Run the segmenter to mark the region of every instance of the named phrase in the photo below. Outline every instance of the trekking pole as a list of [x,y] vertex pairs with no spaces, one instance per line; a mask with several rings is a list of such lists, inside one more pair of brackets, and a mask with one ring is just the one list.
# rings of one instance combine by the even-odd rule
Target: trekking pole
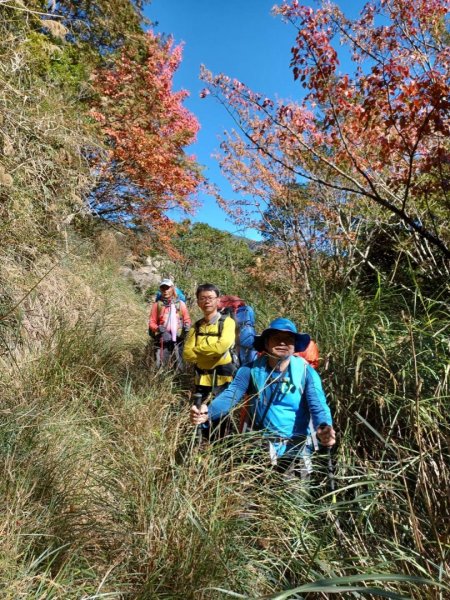
[[[200,411],[201,407],[203,403],[203,397],[201,393],[194,393],[192,397],[193,403],[196,408]],[[201,446],[203,438],[202,430],[202,426],[201,425],[197,425],[196,427],[196,431],[195,436],[198,442],[198,445]]]
[[159,367],[162,367],[163,365],[164,344],[163,340],[163,336],[164,335],[160,334],[160,348],[159,363]]
[[327,446],[327,467],[330,490],[332,493],[332,503],[336,505],[336,496],[335,491],[336,487],[335,478],[334,465],[332,455],[332,448]]
[[[336,488],[335,476],[335,472],[332,454],[332,447],[321,446],[319,452],[327,455],[327,469],[328,479],[330,490],[332,494],[332,503],[336,505],[336,496],[335,492]],[[321,423],[319,426],[320,428],[327,427],[327,423]]]
[[[327,455],[327,470],[329,486],[332,497],[331,501],[333,505],[337,503],[336,490],[335,469],[332,452],[332,447],[320,446],[319,453]],[[344,535],[341,527],[339,518],[336,511],[331,511],[331,517],[336,529],[337,534],[340,546],[342,546],[344,538]],[[328,425],[324,423],[318,426],[321,427],[325,427]],[[361,597],[358,594],[357,597]]]

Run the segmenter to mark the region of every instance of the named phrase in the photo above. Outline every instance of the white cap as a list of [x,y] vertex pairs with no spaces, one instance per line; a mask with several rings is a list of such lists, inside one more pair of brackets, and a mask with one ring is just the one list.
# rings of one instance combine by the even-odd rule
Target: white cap
[[167,278],[168,279],[163,279],[160,284],[159,287],[166,286],[170,287],[174,287],[174,284],[172,280]]

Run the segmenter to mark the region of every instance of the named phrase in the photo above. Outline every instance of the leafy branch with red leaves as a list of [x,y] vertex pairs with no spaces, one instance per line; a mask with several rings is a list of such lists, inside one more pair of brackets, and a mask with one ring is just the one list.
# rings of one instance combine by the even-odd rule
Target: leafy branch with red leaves
[[[449,77],[450,51],[446,43],[445,20],[449,5],[448,0],[382,0],[366,4],[357,19],[350,20],[332,3],[324,1],[316,11],[294,0],[275,7],[274,11],[296,28],[297,32],[292,51],[291,65],[294,77],[305,91],[303,99],[296,103],[275,102],[224,75],[214,75],[204,69],[201,75],[207,86],[202,95],[213,95],[225,106],[237,125],[237,130],[228,134],[222,144],[221,162],[240,192],[253,194],[265,186],[267,203],[287,186],[309,181],[339,193],[339,210],[359,198],[361,216],[401,224],[405,233],[429,253],[438,251],[446,258],[450,257],[448,228],[449,200]],[[349,51],[355,68],[353,73],[340,73],[337,40]]]
[[100,178],[99,183],[92,195],[92,204],[97,213],[106,218],[120,218],[128,223],[141,224],[163,242],[168,241],[174,224],[167,216],[167,211],[176,207],[190,213],[196,204],[195,195],[203,179],[194,157],[186,154],[185,148],[194,142],[199,128],[198,120],[182,105],[189,92],[173,90],[173,76],[181,61],[182,47],[174,45],[171,38],[164,39],[150,31],[146,35],[144,47],[138,50],[123,50],[117,58],[95,73],[93,84],[98,94],[97,100],[91,114],[97,121],[107,141],[107,158],[102,157],[98,163]]

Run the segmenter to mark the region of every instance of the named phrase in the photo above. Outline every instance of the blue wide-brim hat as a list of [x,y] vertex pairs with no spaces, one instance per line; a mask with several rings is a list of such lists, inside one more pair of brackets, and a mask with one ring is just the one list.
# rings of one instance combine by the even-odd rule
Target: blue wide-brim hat
[[294,323],[288,319],[280,317],[272,321],[266,329],[259,336],[255,336],[254,343],[254,348],[259,352],[263,352],[265,349],[265,342],[267,337],[273,332],[282,331],[294,334],[295,338],[295,352],[301,352],[306,349],[311,340],[310,335],[303,333],[298,333],[297,329]]

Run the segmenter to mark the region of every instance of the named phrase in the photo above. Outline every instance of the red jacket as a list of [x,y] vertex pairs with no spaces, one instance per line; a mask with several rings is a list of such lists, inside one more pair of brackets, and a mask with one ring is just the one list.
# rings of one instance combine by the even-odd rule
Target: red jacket
[[[149,328],[156,334],[160,325],[167,326],[169,310],[170,304],[165,304],[161,301],[154,302],[150,313],[149,324]],[[188,310],[185,303],[180,300],[176,300],[178,325],[177,330],[179,336],[183,328],[187,324],[190,328],[191,320]]]

